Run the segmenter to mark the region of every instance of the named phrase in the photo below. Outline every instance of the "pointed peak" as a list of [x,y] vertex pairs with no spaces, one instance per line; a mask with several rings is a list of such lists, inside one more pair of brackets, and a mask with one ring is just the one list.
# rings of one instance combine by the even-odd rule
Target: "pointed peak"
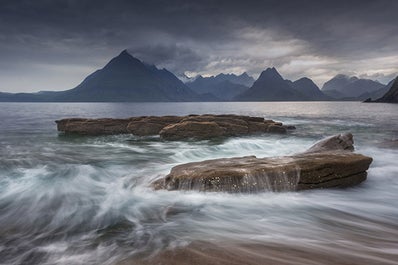
[[310,78],[306,77],[303,77],[299,79],[294,82],[309,82],[313,83],[313,82]]
[[138,59],[129,53],[127,49],[124,50],[117,56],[112,59],[125,60],[129,60],[133,59],[141,62],[142,61]]
[[147,67],[142,61],[132,56],[127,50],[123,50],[120,54],[112,59],[105,65],[104,69],[117,68],[121,68],[130,67],[134,65],[136,67]]
[[219,74],[214,76],[214,78],[232,78],[237,77],[237,75],[233,73],[219,73]]
[[143,63],[144,63],[144,62],[140,60],[132,55],[131,55],[127,49],[123,50],[117,57],[114,58],[130,59],[134,59],[139,61]]
[[219,77],[225,77],[229,75],[229,74],[219,73],[218,75],[214,75],[212,76],[216,78]]
[[127,49],[123,50],[119,55],[120,56],[131,56],[128,51]]
[[238,76],[243,77],[248,77],[250,76],[246,73],[248,72],[244,72],[240,75]]
[[268,72],[277,73],[279,74],[276,68],[274,67],[270,68],[268,68],[264,71]]
[[268,68],[261,73],[259,79],[269,78],[276,79],[282,79],[283,81],[283,78],[276,69],[275,67],[271,67],[273,68]]

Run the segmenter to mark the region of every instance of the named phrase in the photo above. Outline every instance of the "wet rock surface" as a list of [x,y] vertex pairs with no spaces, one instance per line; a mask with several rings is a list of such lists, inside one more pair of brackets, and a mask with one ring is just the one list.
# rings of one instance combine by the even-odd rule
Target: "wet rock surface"
[[316,143],[306,151],[303,153],[314,153],[326,151],[354,151],[354,146],[353,135],[350,133],[346,133],[344,134],[340,134],[329,137],[322,140]]
[[203,115],[175,116],[149,116],[135,117],[124,119],[112,119],[108,118],[98,119],[91,119],[75,118],[56,120],[58,130],[67,134],[92,135],[132,134],[140,136],[159,135],[162,139],[169,140],[182,140],[191,138],[196,139],[208,139],[216,137],[222,137],[239,136],[260,133],[276,133],[283,134],[291,129],[295,129],[294,126],[285,126],[281,123],[270,120],[266,120],[262,117],[256,117],[233,115],[216,115],[207,114]]
[[254,156],[216,159],[179,165],[173,168],[167,176],[156,181],[152,184],[155,189],[235,192],[284,191],[291,191],[321,188],[348,187],[359,184],[366,179],[367,171],[373,159],[360,154],[353,153],[353,137],[349,133],[329,137],[317,143],[305,152],[291,156],[268,158],[258,158]]

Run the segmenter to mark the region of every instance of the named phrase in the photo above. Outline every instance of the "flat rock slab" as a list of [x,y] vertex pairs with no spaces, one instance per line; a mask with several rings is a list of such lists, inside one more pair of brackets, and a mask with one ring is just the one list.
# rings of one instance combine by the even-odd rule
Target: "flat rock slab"
[[207,114],[203,115],[175,116],[151,116],[133,117],[125,119],[113,119],[109,118],[97,119],[74,118],[58,120],[56,121],[58,130],[67,134],[93,135],[131,134],[140,136],[159,135],[162,139],[171,140],[182,140],[191,138],[196,139],[208,139],[218,137],[239,136],[260,133],[286,133],[288,129],[295,129],[291,126],[285,126],[281,123],[270,120],[266,120],[262,117],[255,117],[235,115],[216,115]]
[[255,156],[217,159],[184,164],[173,167],[171,171],[167,176],[152,183],[154,189],[212,191],[237,192],[282,191],[291,191],[320,188],[346,187],[356,185],[365,180],[367,175],[367,170],[372,162],[372,158],[359,154],[353,153],[353,140],[351,134],[343,134],[328,138],[316,144],[304,153],[291,156],[267,158],[256,158]]

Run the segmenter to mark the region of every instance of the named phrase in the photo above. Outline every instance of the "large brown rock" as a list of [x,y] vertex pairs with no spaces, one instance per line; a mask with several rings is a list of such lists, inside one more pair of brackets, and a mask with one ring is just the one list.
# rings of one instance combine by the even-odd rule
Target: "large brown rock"
[[177,123],[181,121],[182,117],[174,116],[166,116],[158,117],[154,116],[150,116],[148,117],[142,117],[138,119],[134,120],[134,119],[130,121],[127,127],[127,131],[132,134],[140,136],[155,135],[159,134],[159,133],[166,125]]
[[171,140],[182,140],[190,138],[199,139],[208,139],[216,137],[221,137],[238,136],[259,133],[286,133],[286,127],[281,123],[275,122],[271,120],[266,120],[262,117],[255,117],[236,115],[216,115],[207,114],[203,115],[175,116],[152,116],[134,117],[126,119],[82,119],[78,118],[72,119],[65,119],[56,121],[58,130],[67,133],[86,135],[132,134],[140,136],[159,135],[162,139]]
[[346,187],[358,184],[366,179],[368,169],[373,158],[351,152],[353,143],[351,134],[343,134],[328,138],[316,144],[306,152],[292,156],[269,158],[256,158],[255,156],[219,159],[183,164],[172,168],[171,172],[165,177],[152,183],[155,189],[212,191],[235,192],[255,192],[267,190],[274,191],[290,191],[319,188]]
[[162,129],[160,133],[161,138],[169,140],[181,140],[190,138],[201,139],[207,139],[224,136],[236,136],[249,134],[249,130],[248,123],[249,117],[233,115],[214,115],[206,114],[198,116],[193,115],[183,118],[180,123],[170,125]]
[[194,121],[184,121],[179,123],[169,125],[164,128],[160,131],[160,135],[163,139],[172,140],[178,140],[190,138],[202,139],[206,139],[223,136],[225,133],[225,129],[220,126],[214,121],[200,121],[202,122]]
[[280,125],[271,124],[273,125],[268,126],[267,128],[267,132],[272,133],[278,133],[283,134],[287,132],[287,129],[284,127]]
[[69,119],[65,119],[57,121],[56,120],[58,131],[61,131],[74,134],[89,135],[102,135],[123,134],[128,133],[127,126],[129,123],[129,119],[111,119],[107,118],[99,119],[90,119],[73,118]]

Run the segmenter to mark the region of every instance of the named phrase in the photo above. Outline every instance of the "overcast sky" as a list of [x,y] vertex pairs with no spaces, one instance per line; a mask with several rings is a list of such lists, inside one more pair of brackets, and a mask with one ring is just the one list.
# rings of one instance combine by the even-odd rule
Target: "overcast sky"
[[256,77],[267,67],[276,67],[285,78],[294,80],[304,76],[310,77],[320,86],[334,75],[341,73],[376,79],[385,83],[394,78],[398,73],[398,24],[397,20],[398,0],[326,1],[319,0],[235,1],[159,1],[47,0],[0,0],[0,91],[10,92],[69,89],[80,83],[82,79],[96,69],[101,68],[112,58],[125,49],[140,59],[168,69],[178,75],[213,75],[221,72],[239,74],[245,71]]

